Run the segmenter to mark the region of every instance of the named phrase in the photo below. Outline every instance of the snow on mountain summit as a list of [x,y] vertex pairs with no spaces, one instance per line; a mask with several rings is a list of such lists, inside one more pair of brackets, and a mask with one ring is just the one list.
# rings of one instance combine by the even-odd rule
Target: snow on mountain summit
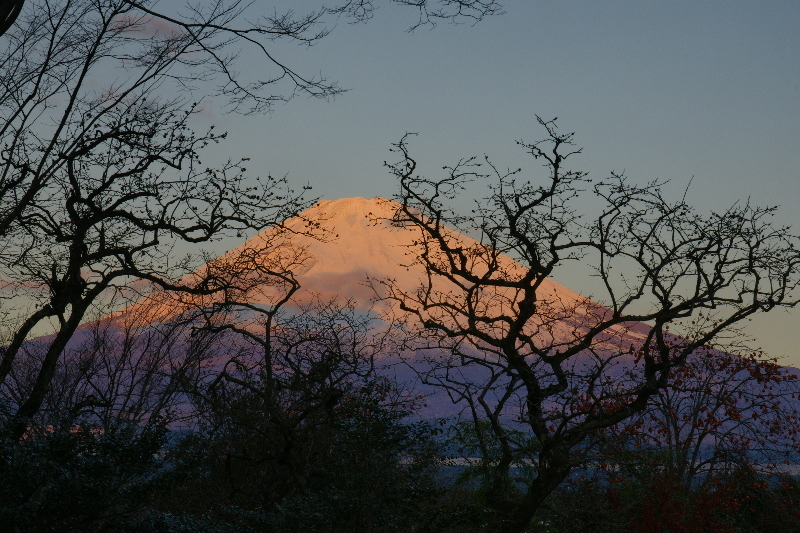
[[[204,269],[215,268],[236,283],[242,280],[253,280],[243,297],[253,304],[269,304],[277,301],[286,287],[269,276],[262,276],[263,284],[258,286],[259,268],[289,271],[300,287],[293,299],[300,304],[316,297],[322,301],[349,300],[362,309],[372,308],[378,295],[386,288],[380,281],[392,280],[392,285],[405,294],[414,295],[427,279],[425,268],[418,261],[420,228],[395,224],[392,219],[400,204],[382,197],[358,198],[320,201],[278,227],[268,228],[236,248],[214,260],[194,274],[200,279]],[[556,316],[561,317],[554,325],[530,324],[543,335],[574,338],[606,309],[548,278],[540,287],[539,306],[549,314],[549,323]],[[145,316],[147,321],[163,321],[175,316],[182,306],[176,304],[176,297],[165,292],[142,299],[115,316]],[[519,295],[504,289],[482,290],[484,300],[480,305],[489,305],[493,313],[513,313]],[[526,268],[509,257],[501,256],[499,260],[505,275],[522,276]],[[466,247],[477,245],[476,241],[450,229],[447,237]],[[448,291],[448,281],[436,280],[435,290]],[[633,332],[628,325],[619,331],[621,337],[629,338]],[[187,302],[205,308],[211,300]],[[385,310],[396,305],[383,301],[378,307]],[[183,304],[187,303],[186,296],[177,296]]]
[[390,221],[398,204],[383,198],[377,197],[372,199],[350,198],[332,201],[322,201],[302,213],[302,218],[318,222],[325,231],[319,240],[309,236],[297,236],[297,241],[305,241],[308,247],[310,268],[303,274],[317,276],[326,274],[375,273],[388,270],[397,275],[397,267],[410,261],[405,253],[412,240],[409,232],[392,226]]

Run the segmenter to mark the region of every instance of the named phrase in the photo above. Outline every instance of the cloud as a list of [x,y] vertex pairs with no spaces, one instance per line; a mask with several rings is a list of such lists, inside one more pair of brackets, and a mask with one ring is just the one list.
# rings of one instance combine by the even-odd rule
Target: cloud
[[183,28],[176,24],[158,17],[127,14],[115,17],[114,28],[118,30],[122,30],[129,36],[134,33],[137,37],[148,38],[158,37],[167,38],[179,37],[185,35]]

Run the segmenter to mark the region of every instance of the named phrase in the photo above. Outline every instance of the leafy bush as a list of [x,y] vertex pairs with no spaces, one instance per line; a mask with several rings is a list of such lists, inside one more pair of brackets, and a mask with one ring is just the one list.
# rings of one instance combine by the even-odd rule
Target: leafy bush
[[131,429],[107,434],[89,426],[63,423],[30,429],[20,442],[6,433],[0,436],[0,523],[3,529],[10,531],[48,531],[61,532],[100,529],[143,508],[164,489],[176,472],[175,465],[168,466],[164,456],[166,441],[165,431],[157,429],[138,431]]
[[291,413],[281,413],[283,419],[258,410],[263,406],[258,402],[237,402],[238,411],[228,413],[227,423],[208,437],[192,436],[180,453],[202,455],[202,468],[182,486],[171,492],[162,504],[162,509],[175,513],[194,513],[196,517],[209,508],[215,525],[235,527],[235,531],[364,531],[413,530],[430,516],[439,492],[434,481],[434,474],[438,466],[440,425],[408,419],[414,408],[414,399],[409,399],[388,379],[373,379],[358,384],[352,383],[335,404],[307,414],[300,423],[284,423]]

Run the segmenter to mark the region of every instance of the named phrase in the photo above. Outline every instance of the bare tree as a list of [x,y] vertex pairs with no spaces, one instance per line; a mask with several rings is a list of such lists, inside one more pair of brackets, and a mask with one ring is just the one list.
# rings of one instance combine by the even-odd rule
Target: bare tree
[[[265,227],[294,213],[303,205],[282,181],[270,179],[262,183],[246,182],[241,163],[227,162],[217,169],[200,165],[199,152],[206,144],[220,141],[225,134],[193,134],[188,123],[198,104],[174,95],[176,87],[206,80],[225,45],[220,36],[239,13],[239,9],[195,10],[195,27],[154,30],[152,16],[125,2],[44,2],[34,2],[21,16],[20,27],[6,35],[8,45],[0,61],[2,84],[0,111],[3,117],[0,181],[0,234],[3,240],[2,275],[14,296],[27,289],[31,309],[3,351],[0,366],[0,382],[6,379],[23,344],[36,326],[51,319],[56,325],[34,383],[19,405],[15,416],[23,421],[38,411],[61,354],[91,305],[107,290],[140,278],[165,288],[203,292],[203,287],[190,287],[171,281],[190,267],[169,258],[175,242],[203,243],[232,232]],[[116,80],[106,87],[96,85],[102,75]],[[236,87],[228,91],[232,98],[245,98]]]
[[[258,235],[239,248],[210,261],[201,268],[164,288],[157,287],[136,301],[127,300],[125,308],[77,328],[57,363],[55,372],[48,386],[37,421],[47,424],[54,420],[87,422],[108,432],[116,426],[173,425],[182,418],[197,418],[188,395],[204,388],[245,349],[240,333],[260,340],[263,326],[272,331],[274,318],[291,299],[299,287],[292,271],[305,262],[305,249],[291,245],[291,236],[298,233],[324,238],[316,223],[297,216],[287,225],[278,225]],[[3,389],[0,416],[10,418],[32,389],[51,345],[52,339],[44,338],[26,342],[21,346]],[[220,334],[227,331],[235,332],[226,336]]]
[[[335,439],[338,409],[376,380],[373,370],[374,357],[383,350],[383,337],[375,333],[375,317],[361,313],[349,302],[324,301],[316,300],[299,306],[282,303],[281,307],[264,307],[246,324],[215,326],[210,322],[198,324],[200,336],[212,339],[217,346],[225,346],[224,355],[217,360],[218,369],[205,380],[195,380],[189,391],[206,432],[227,442],[225,460],[230,498],[246,489],[244,482],[255,467],[270,472],[265,486],[253,490],[254,494],[265,490],[272,502],[304,488],[310,477],[331,476],[320,456]],[[381,397],[382,407],[402,409],[412,404],[415,398],[402,396],[396,389],[387,386]]]
[[[326,20],[339,15],[366,21],[373,9],[371,2],[344,2],[335,9],[323,8],[298,15],[293,11],[251,19],[247,2],[218,0],[193,3],[174,13],[153,1],[30,0],[16,19],[17,24],[3,36],[0,68],[0,276],[4,281],[3,297],[13,302],[28,301],[0,363],[0,386],[5,381],[23,344],[39,326],[50,321],[55,330],[30,390],[21,400],[15,417],[23,421],[38,411],[62,352],[93,303],[103,294],[137,279],[165,289],[209,294],[207,284],[173,282],[195,265],[170,258],[178,243],[198,244],[275,224],[307,205],[281,180],[247,180],[242,160],[203,165],[199,156],[204,146],[224,140],[225,133],[194,134],[189,123],[207,96],[222,98],[233,112],[250,113],[269,111],[274,102],[286,100],[299,93],[324,99],[342,92],[335,82],[303,75],[274,56],[269,46],[278,39],[310,46],[327,35]],[[499,10],[494,2],[473,1],[454,3],[441,0],[439,9],[431,11],[427,2],[416,2],[422,22],[441,17],[457,20],[466,15],[478,20]],[[259,72],[238,72],[236,46],[248,45],[265,59]]]
[[[413,31],[421,26],[435,27],[438,21],[446,20],[457,23],[466,20],[476,23],[487,17],[503,14],[503,8],[501,4],[494,0],[390,0],[390,3],[416,8],[418,12],[418,20],[410,26],[409,31]],[[328,9],[331,13],[348,15],[360,23],[373,18],[376,3],[372,0],[345,0],[340,4]]]
[[691,354],[684,365],[673,369],[670,384],[653,397],[646,411],[604,431],[605,456],[625,471],[644,471],[648,475],[658,474],[687,489],[733,475],[739,468],[767,474],[779,473],[786,464],[796,464],[800,450],[800,414],[797,409],[798,375],[796,371],[781,367],[758,352],[736,355],[709,348],[701,348]]
[[[88,427],[107,433],[138,428],[176,427],[193,414],[185,393],[185,382],[201,378],[199,370],[203,362],[213,358],[218,347],[205,338],[192,336],[192,327],[180,321],[168,320],[155,322],[145,306],[131,306],[123,316],[111,315],[80,328],[60,358],[38,413],[33,420],[34,425],[42,427],[63,423]],[[2,390],[0,416],[7,419],[13,417],[16,407],[27,397],[36,380],[48,347],[47,342],[31,341],[23,346]]]
[[[667,201],[659,181],[638,187],[619,174],[593,184],[585,173],[567,169],[565,161],[581,151],[573,147],[573,135],[559,132],[554,121],[538,120],[547,137],[538,143],[520,145],[548,170],[545,177],[526,179],[473,158],[460,161],[439,180],[419,176],[405,137],[395,148],[401,160],[389,166],[402,187],[395,222],[415,228],[419,234],[413,254],[428,276],[415,292],[387,280],[380,289],[405,313],[416,334],[409,346],[428,367],[422,370],[424,380],[447,387],[454,399],[466,402],[475,416],[488,421],[502,452],[495,464],[495,490],[489,490],[500,531],[524,531],[546,498],[582,460],[584,448],[601,432],[641,412],[671,381],[686,359],[750,315],[796,304],[800,265],[797,236],[769,222],[773,210],[738,204],[725,211],[702,216],[684,200]],[[536,436],[535,471],[521,497],[506,489],[510,465],[523,445],[506,428],[521,424]],[[574,262],[594,265],[598,303],[555,286],[549,277]],[[488,180],[488,196],[477,201],[471,215],[458,215],[448,205],[472,180]],[[598,215],[588,220],[573,205],[584,193],[597,197]],[[688,322],[696,321],[689,336],[670,334]],[[450,226],[478,240],[464,240]],[[450,356],[437,355],[443,345]]]
[[[329,237],[315,222],[296,219],[291,223],[263,233],[235,251],[210,262],[197,274],[198,278],[209,279],[221,289],[205,295],[176,294],[177,300],[171,307],[181,309],[180,320],[191,325],[198,335],[213,338],[227,347],[225,356],[218,360],[212,381],[198,382],[192,392],[203,402],[228,401],[229,390],[255,397],[271,422],[298,426],[312,412],[335,405],[351,381],[363,379],[372,373],[374,356],[384,350],[392,327],[377,329],[374,313],[358,310],[354,302],[322,301],[317,295],[299,294],[300,284],[293,273],[307,261],[306,250],[290,242],[299,222],[303,232],[321,239]],[[292,420],[281,420],[289,415]]]
[[[208,263],[193,275],[210,289],[205,294],[164,292],[151,299],[150,308],[168,308],[171,322],[192,328],[191,340],[201,347],[184,358],[190,365],[180,369],[181,389],[193,407],[193,415],[205,432],[226,442],[226,464],[230,498],[244,490],[242,479],[246,479],[254,468],[271,472],[266,490],[272,500],[303,487],[309,475],[323,475],[317,457],[326,444],[318,428],[335,426],[336,411],[346,397],[375,381],[374,358],[387,348],[392,327],[379,328],[376,314],[358,308],[352,301],[322,300],[317,295],[299,292],[300,285],[294,273],[308,261],[306,250],[292,243],[292,236],[299,231],[323,240],[331,236],[317,222],[298,218],[264,232],[244,245]],[[398,397],[397,406],[411,404],[416,398]],[[394,407],[386,394],[385,407]]]

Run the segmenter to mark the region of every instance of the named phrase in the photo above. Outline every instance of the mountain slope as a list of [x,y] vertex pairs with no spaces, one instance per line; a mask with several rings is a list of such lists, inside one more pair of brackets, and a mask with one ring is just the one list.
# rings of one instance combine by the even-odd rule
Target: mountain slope
[[[288,291],[288,284],[274,273],[289,273],[300,287],[293,296],[293,302],[308,302],[313,297],[323,301],[352,301],[358,308],[397,312],[397,303],[375,302],[387,290],[382,281],[390,280],[393,287],[406,294],[415,294],[426,279],[425,268],[414,259],[419,252],[419,229],[393,223],[392,218],[398,206],[395,202],[378,197],[373,199],[353,198],[320,202],[278,227],[268,229],[208,264],[205,269],[213,269],[218,278],[234,284],[245,284],[247,289],[233,295],[226,291],[226,297],[249,304],[271,305]],[[608,310],[548,278],[540,288],[542,308],[548,307],[551,320],[546,328],[534,323],[538,335],[574,338],[582,333],[598,314],[604,314]],[[156,292],[115,315],[116,321],[132,315],[150,321],[167,321],[189,307],[209,307],[220,299],[178,296]],[[496,306],[495,313],[511,313],[519,295],[501,291],[484,296],[483,306]],[[641,341],[648,328],[640,324],[629,324],[614,329],[612,335],[628,344]],[[502,268],[514,275],[522,275],[524,268],[507,257],[501,255]],[[450,231],[452,239],[467,246],[476,244],[472,238]],[[435,288],[444,293],[450,290],[446,282],[436,282]],[[191,277],[209,272],[202,269],[182,281],[191,284]]]

